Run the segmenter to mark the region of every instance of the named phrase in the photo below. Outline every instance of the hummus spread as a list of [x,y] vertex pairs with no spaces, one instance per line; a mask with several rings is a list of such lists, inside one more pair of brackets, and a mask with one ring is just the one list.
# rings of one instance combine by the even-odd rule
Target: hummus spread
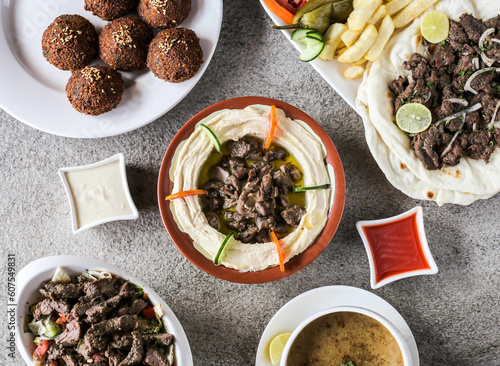
[[[287,118],[282,110],[277,109],[278,124],[272,141],[281,146],[294,156],[303,171],[304,186],[313,186],[330,183],[334,181],[325,164],[326,150],[321,141],[305,123]],[[295,230],[280,240],[285,262],[307,249],[315,240],[326,224],[331,200],[335,188],[332,184],[332,189],[312,190],[306,192],[306,213]],[[256,105],[240,110],[223,110],[215,113],[201,121],[215,133],[222,144],[229,140],[235,141],[245,136],[252,136],[265,140],[269,125],[269,106]],[[179,145],[172,162],[170,177],[174,184],[173,193],[201,188],[197,186],[200,172],[206,161],[214,151],[213,144],[202,130],[197,127],[191,136]],[[225,235],[209,225],[201,206],[199,197],[192,196],[181,199],[171,200],[170,207],[180,229],[193,239],[195,247],[209,259],[214,260]],[[246,244],[234,239],[229,245],[221,263],[227,267],[244,271],[256,271],[279,265],[277,249],[273,242],[254,244]]]

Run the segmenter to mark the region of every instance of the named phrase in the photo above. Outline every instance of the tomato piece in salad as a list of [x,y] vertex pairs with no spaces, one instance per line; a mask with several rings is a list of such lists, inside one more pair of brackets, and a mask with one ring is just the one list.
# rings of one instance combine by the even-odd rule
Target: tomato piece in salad
[[41,359],[43,358],[48,350],[49,346],[49,342],[46,340],[42,340],[39,344],[37,348],[35,350],[33,354],[35,358]]
[[293,14],[294,14],[309,0],[277,0],[279,4],[289,11]]

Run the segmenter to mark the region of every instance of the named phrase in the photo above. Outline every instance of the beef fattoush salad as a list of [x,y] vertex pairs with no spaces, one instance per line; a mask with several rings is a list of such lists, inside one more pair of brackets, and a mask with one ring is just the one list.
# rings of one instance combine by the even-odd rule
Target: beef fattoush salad
[[71,277],[59,266],[52,280],[43,282],[40,291],[43,299],[32,305],[25,323],[25,331],[33,333],[37,347],[33,354],[36,366],[79,366],[83,365],[106,366],[129,366],[136,365],[159,366],[170,366],[174,364],[174,336],[166,332],[162,319],[163,313],[160,304],[153,306],[148,296],[141,287],[111,273],[99,271],[87,271],[75,277]]
[[[500,16],[484,21],[464,12],[458,21],[449,20],[449,34],[446,39],[436,44],[432,44],[423,39],[425,51],[421,53],[414,53],[404,66],[411,73],[408,77],[400,76],[390,84],[391,91],[395,94],[394,107],[398,126],[406,132],[410,133],[412,148],[427,170],[439,170],[445,165],[454,166],[460,163],[461,158],[467,157],[477,160],[483,159],[487,164],[496,146],[500,144],[500,120],[498,112],[500,105]],[[428,120],[422,131],[413,131],[405,129],[403,119],[409,115],[418,117],[420,121]]]

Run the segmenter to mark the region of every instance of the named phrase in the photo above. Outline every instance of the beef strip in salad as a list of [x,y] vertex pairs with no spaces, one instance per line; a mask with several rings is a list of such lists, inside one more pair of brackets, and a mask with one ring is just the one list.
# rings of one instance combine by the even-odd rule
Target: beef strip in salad
[[273,144],[269,149],[262,149],[262,141],[248,137],[226,143],[223,147],[222,154],[217,154],[208,159],[200,178],[200,185],[207,192],[207,196],[202,198],[203,211],[210,225],[224,233],[235,232],[239,240],[244,243],[259,243],[271,241],[269,231],[274,231],[279,237],[283,237],[297,226],[305,213],[305,197],[304,193],[293,192],[293,188],[302,181],[302,173],[296,160],[282,147]]
[[153,306],[147,295],[142,288],[122,278],[106,272],[88,271],[72,279],[59,267],[52,280],[43,282],[40,291],[43,299],[32,305],[30,313],[27,317],[26,330],[34,334],[37,347],[34,353],[35,365],[46,366],[82,366],[86,365],[101,366],[130,366],[135,365],[158,366],[170,366],[174,364],[173,347],[173,335],[167,333],[162,320],[163,312],[160,305]]
[[421,103],[431,110],[433,123],[427,130],[411,137],[411,147],[428,170],[437,170],[442,168],[444,164],[451,166],[458,165],[462,157],[469,157],[476,160],[483,159],[487,164],[496,146],[500,144],[500,113],[497,113],[500,106],[500,15],[485,22],[469,14],[463,14],[457,22],[450,20],[450,29],[448,38],[439,44],[431,45],[424,40],[426,56],[415,52],[404,64],[405,69],[411,72],[409,77],[400,76],[390,83],[390,89],[396,96],[394,102],[395,113],[405,103]]

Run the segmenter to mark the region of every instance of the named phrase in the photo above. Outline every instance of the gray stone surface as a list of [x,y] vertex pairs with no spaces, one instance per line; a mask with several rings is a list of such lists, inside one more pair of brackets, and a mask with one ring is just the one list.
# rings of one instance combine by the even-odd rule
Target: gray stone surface
[[[453,206],[438,207],[434,204],[416,201],[405,196],[390,185],[373,160],[365,143],[361,120],[310,66],[298,61],[298,54],[282,35],[268,27],[270,21],[257,0],[225,1],[224,22],[218,48],[208,70],[193,91],[173,110],[144,128],[116,137],[93,140],[78,140],[52,136],[27,127],[4,112],[0,111],[0,178],[1,308],[6,306],[6,270],[7,252],[16,254],[18,270],[31,261],[44,256],[59,254],[75,254],[97,258],[124,268],[155,288],[177,315],[185,329],[191,344],[196,365],[253,365],[260,336],[271,317],[285,303],[302,292],[321,286],[343,284],[370,290],[368,261],[361,241],[355,229],[356,220],[389,217],[421,204],[424,208],[426,228],[431,249],[441,272],[437,275],[406,279],[374,291],[398,309],[413,330],[419,348],[422,365],[469,365],[498,366],[500,362],[500,274],[499,196],[467,207]],[[163,228],[156,202],[156,180],[165,149],[176,132],[195,113],[214,103],[229,97],[259,95],[277,98],[303,109],[323,126],[337,146],[346,171],[347,195],[345,211],[338,233],[324,252],[304,270],[282,281],[259,285],[232,284],[212,277],[199,270],[180,254]],[[57,168],[101,160],[118,152],[125,153],[131,192],[142,216],[138,221],[113,223],[89,230],[76,236],[71,233],[67,200],[57,174]],[[2,310],[0,333],[1,360],[5,354],[8,319]],[[23,365],[18,354],[16,360],[1,364]]]

